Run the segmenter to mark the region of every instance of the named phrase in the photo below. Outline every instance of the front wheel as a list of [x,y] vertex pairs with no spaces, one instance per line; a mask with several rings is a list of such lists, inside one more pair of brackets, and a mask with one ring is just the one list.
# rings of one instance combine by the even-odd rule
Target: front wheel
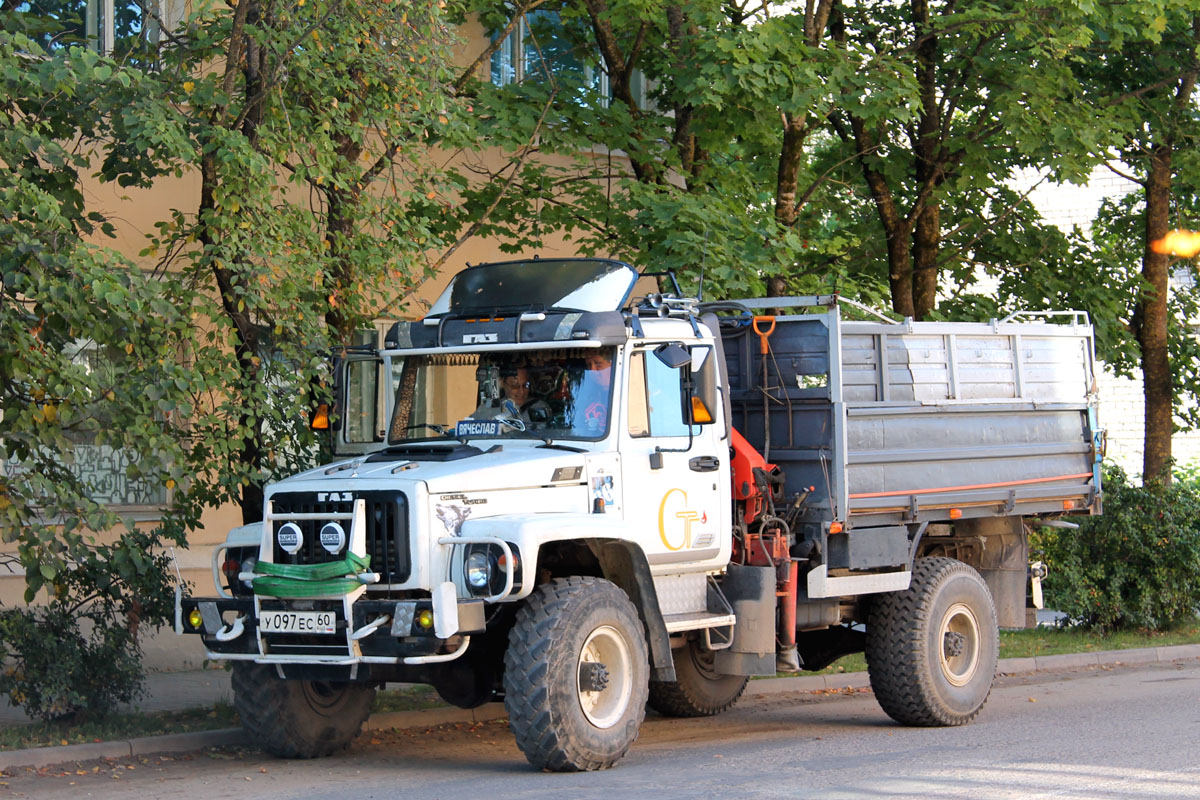
[[505,656],[505,703],[516,742],[533,766],[552,771],[583,771],[609,768],[622,757],[635,740],[644,716],[648,687],[649,665],[643,628],[634,606],[622,590],[606,580],[592,577],[559,578],[537,589],[518,612]]
[[962,562],[947,558],[925,558],[916,560],[909,589],[880,595],[873,600],[867,627],[866,656],[871,686],[884,712],[900,723],[919,726],[952,726],[967,723],[979,713],[991,692],[998,660],[998,625],[990,591],[978,572]]
[[345,747],[357,736],[370,713],[375,693],[374,687],[356,683],[281,679],[274,666],[237,661],[233,668],[232,683],[236,709],[250,740],[270,754],[285,758],[312,758],[325,756]]
[[692,639],[685,646],[672,650],[676,677],[674,682],[650,682],[649,706],[665,716],[686,717],[712,716],[729,709],[737,702],[747,686],[748,677],[727,675],[715,671],[713,651],[702,648],[698,640]]

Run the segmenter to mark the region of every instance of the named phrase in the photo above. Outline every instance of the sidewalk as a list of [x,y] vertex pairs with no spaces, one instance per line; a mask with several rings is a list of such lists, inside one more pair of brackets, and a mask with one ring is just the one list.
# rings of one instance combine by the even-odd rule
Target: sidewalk
[[[208,669],[204,670],[154,673],[148,674],[145,685],[146,695],[135,703],[118,708],[123,712],[137,711],[148,712],[175,711],[200,707],[208,708],[219,702],[232,702],[231,673],[223,669]],[[10,726],[31,721],[24,711],[9,704],[7,697],[0,697],[0,726]]]
[[[240,728],[116,741],[0,752],[0,770],[16,767],[38,767],[54,764],[104,758],[118,758],[162,752],[187,752],[209,747],[247,744]],[[211,706],[220,701],[231,702],[230,672],[214,670],[156,673],[147,677],[147,696],[129,708],[144,711],[168,711]],[[1000,659],[998,675],[1011,675],[1102,666],[1166,662],[1200,658],[1200,644],[1184,645],[1006,659]],[[502,703],[491,703],[473,710],[446,708],[374,714],[364,726],[364,730],[434,726],[448,723],[479,722],[503,718],[506,714]],[[870,686],[867,673],[824,674],[752,680],[746,690],[746,697],[795,692],[826,691]],[[0,725],[11,726],[28,722],[26,715],[5,703],[0,708]]]

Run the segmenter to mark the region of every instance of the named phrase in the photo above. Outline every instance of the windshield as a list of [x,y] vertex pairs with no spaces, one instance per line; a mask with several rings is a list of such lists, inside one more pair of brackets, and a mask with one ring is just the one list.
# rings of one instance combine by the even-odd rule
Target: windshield
[[540,351],[437,354],[406,357],[398,389],[388,439],[389,445],[454,438],[457,423],[467,420],[500,420],[498,430],[481,436],[473,432],[471,438],[601,439],[608,431],[612,395],[614,347],[590,349],[563,349]]

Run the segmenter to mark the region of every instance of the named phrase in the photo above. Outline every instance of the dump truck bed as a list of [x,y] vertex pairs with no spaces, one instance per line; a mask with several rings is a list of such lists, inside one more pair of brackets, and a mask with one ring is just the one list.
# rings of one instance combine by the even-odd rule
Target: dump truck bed
[[[721,330],[728,368],[733,426],[785,473],[785,497],[808,493],[802,520],[808,523],[849,522],[856,528],[982,517],[1097,511],[1098,507],[1100,441],[1094,407],[1095,365],[1092,330],[1083,312],[1017,316],[989,323],[853,321],[843,319],[835,298],[773,298],[743,303],[746,310],[722,309]],[[811,312],[754,320],[770,306],[801,306]]]

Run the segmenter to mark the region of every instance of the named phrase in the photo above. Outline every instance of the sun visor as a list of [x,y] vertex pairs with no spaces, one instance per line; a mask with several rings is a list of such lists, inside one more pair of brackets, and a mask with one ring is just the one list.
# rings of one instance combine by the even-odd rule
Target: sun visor
[[534,259],[486,264],[469,267],[456,275],[447,288],[432,306],[426,316],[497,316],[522,312],[547,312],[553,310],[584,312],[614,311],[625,307],[638,276],[634,267],[619,261],[604,259]]

